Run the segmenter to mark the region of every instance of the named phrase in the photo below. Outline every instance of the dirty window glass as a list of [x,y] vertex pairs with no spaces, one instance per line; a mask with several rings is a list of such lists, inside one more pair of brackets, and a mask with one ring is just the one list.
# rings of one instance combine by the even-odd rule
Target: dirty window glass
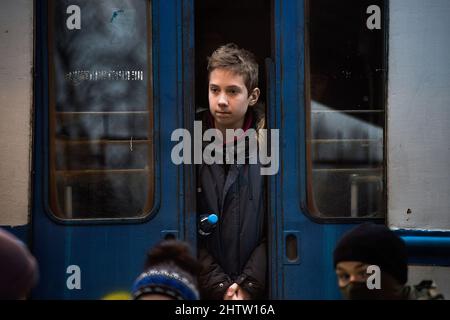
[[307,149],[309,157],[308,170],[308,201],[309,211],[316,216],[326,218],[346,217],[351,218],[379,218],[385,215],[385,203],[384,190],[385,186],[384,149],[385,107],[385,46],[384,1],[376,0],[350,0],[346,1],[324,0],[313,0],[307,2],[307,60],[309,60],[307,111],[308,115]]
[[143,217],[153,207],[154,189],[153,127],[150,2],[145,0],[60,0],[49,2],[49,148],[50,204],[53,214],[62,219],[105,219]]

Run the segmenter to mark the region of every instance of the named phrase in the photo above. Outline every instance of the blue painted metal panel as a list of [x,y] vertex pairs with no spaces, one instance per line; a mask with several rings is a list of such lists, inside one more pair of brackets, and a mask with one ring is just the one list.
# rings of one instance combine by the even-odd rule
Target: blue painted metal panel
[[[179,31],[182,50],[183,58],[179,60],[181,73],[182,77],[179,83],[183,83],[183,98],[180,102],[180,114],[184,117],[178,121],[184,123],[183,127],[193,132],[193,128],[195,116],[195,80],[196,76],[195,69],[195,15],[194,0],[182,0],[182,14],[180,18],[182,22],[182,27]],[[196,252],[197,242],[197,222],[196,201],[197,191],[195,187],[196,180],[195,165],[185,165],[183,173],[182,188],[180,188],[182,195],[182,203],[184,204],[183,217],[183,225],[180,224],[180,230],[184,230],[184,239],[190,243],[194,252]]]
[[425,247],[430,248],[449,249],[450,247],[450,237],[436,237],[416,236],[404,236],[403,239],[406,243],[408,247]]
[[[271,223],[272,228],[269,233],[270,234],[271,252],[270,259],[271,257],[271,286],[270,297],[276,299],[281,299],[283,296],[282,292],[284,279],[283,274],[283,268],[281,263],[282,259],[282,224],[283,218],[282,214],[281,189],[281,178],[284,171],[283,150],[284,152],[283,144],[280,143],[280,173],[274,176],[270,177],[269,189],[268,191],[270,203]],[[280,140],[285,136],[281,126],[282,122],[281,117],[280,103],[281,95],[279,90],[280,86],[280,53],[281,41],[279,41],[281,32],[280,27],[280,1],[274,1],[274,35],[275,42],[273,45],[273,51],[272,55],[273,59],[269,65],[269,90],[270,90],[268,114],[270,128],[275,128],[280,130]]]
[[[152,1],[153,62],[155,157],[156,178],[155,187],[156,191],[154,213],[149,220],[86,224],[61,223],[50,218],[48,202],[48,87],[47,10],[46,2],[38,2],[36,7],[37,31],[35,98],[36,111],[35,115],[34,182],[33,225],[33,251],[39,261],[41,272],[40,283],[33,293],[33,297],[39,299],[98,299],[110,293],[129,290],[135,277],[141,272],[147,249],[159,241],[163,230],[177,230],[180,237],[184,237],[183,221],[180,217],[183,211],[183,199],[180,195],[183,180],[180,169],[172,164],[170,157],[172,145],[170,138],[172,131],[181,126],[182,105],[179,98],[182,93],[181,81],[182,77],[182,64],[179,58],[181,47],[180,42],[181,0]],[[81,290],[68,290],[66,286],[67,275],[66,268],[70,265],[78,265],[81,269]]]
[[412,264],[431,265],[450,266],[450,233],[448,232],[427,231],[423,230],[419,231],[411,230],[399,230],[395,232],[406,242],[408,252],[409,262]]
[[[336,243],[343,233],[352,227],[352,224],[325,224],[311,219],[306,211],[306,152],[305,127],[306,115],[305,110],[304,75],[305,71],[304,42],[304,1],[292,0],[277,0],[274,7],[274,20],[275,42],[274,48],[275,80],[275,103],[271,128],[280,128],[280,173],[273,178],[275,186],[270,197],[272,210],[276,212],[277,233],[276,237],[277,249],[277,287],[272,294],[272,298],[285,299],[339,299],[340,295],[337,285],[332,258],[332,254]],[[299,264],[286,263],[283,236],[285,230],[296,231],[301,239],[299,251]],[[292,179],[296,174],[299,179]]]
[[[354,227],[359,221],[331,222],[313,218],[308,214],[306,202],[307,196],[306,142],[305,85],[305,40],[304,0],[275,0],[274,5],[274,75],[273,85],[274,103],[269,105],[270,127],[280,129],[280,173],[271,179],[270,192],[271,209],[276,232],[272,243],[276,264],[273,270],[277,275],[271,275],[273,281],[272,298],[285,299],[340,299],[333,262],[333,251],[337,242],[345,232]],[[441,265],[447,265],[449,255],[446,255],[449,239],[443,235],[424,238],[424,234],[404,234],[412,262],[430,263],[435,262]],[[288,230],[297,234],[299,238],[299,264],[291,263],[285,258],[284,238]],[[293,179],[293,175],[298,175],[298,179]],[[424,251],[433,254],[427,256]]]

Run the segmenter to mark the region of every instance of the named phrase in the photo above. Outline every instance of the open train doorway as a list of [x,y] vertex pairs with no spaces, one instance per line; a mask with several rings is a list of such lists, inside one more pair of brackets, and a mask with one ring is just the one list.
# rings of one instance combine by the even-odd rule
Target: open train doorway
[[[198,121],[203,117],[198,114],[209,112],[208,87],[208,59],[217,48],[226,44],[233,43],[239,47],[253,53],[259,67],[258,80],[258,86],[260,94],[257,104],[250,108],[258,108],[258,112],[263,111],[267,122],[268,89],[267,80],[266,59],[272,57],[273,48],[272,33],[273,28],[272,19],[273,7],[272,0],[213,1],[195,1],[195,107]],[[233,170],[224,165],[225,176],[222,191],[222,185],[216,189],[218,198],[222,198],[222,206],[218,205],[219,221],[217,234],[213,239],[219,238],[220,258],[226,261],[222,267],[230,283],[236,282],[244,288],[246,280],[250,286],[257,282],[240,269],[247,270],[251,263],[245,263],[244,259],[248,262],[257,256],[264,257],[266,266],[270,266],[269,249],[270,241],[265,241],[264,245],[259,244],[254,247],[250,238],[254,235],[245,234],[244,230],[249,221],[243,218],[244,207],[239,199],[246,198],[240,187],[246,184],[253,184],[255,198],[247,207],[262,203],[263,215],[255,214],[262,217],[264,234],[267,240],[268,222],[266,192],[262,192],[259,198],[257,185],[263,189],[267,189],[267,181],[264,175],[259,177],[257,181],[245,178],[245,174],[237,178],[229,190],[226,185],[232,180]],[[269,298],[270,294],[269,273],[269,267],[265,268],[261,265],[257,272],[265,269],[265,289],[259,291],[258,295],[263,291],[261,298]],[[233,238],[233,235],[222,236],[224,232],[231,233],[229,228],[222,227],[239,224],[239,234],[234,236],[239,241],[222,241],[227,237]],[[228,200],[232,203],[238,203],[239,213],[231,215],[227,207]],[[198,239],[200,261],[205,257],[202,250],[204,239]],[[259,222],[251,226],[251,233],[261,234]],[[197,190],[202,190],[198,171],[204,171],[197,168]],[[215,297],[204,292],[203,298],[221,299],[221,294]],[[223,287],[223,291],[227,289],[229,282],[213,283]],[[230,248],[236,246],[237,255],[230,255]],[[197,207],[200,212],[204,209],[198,200]],[[254,248],[250,256],[246,254],[250,247]],[[240,267],[230,267],[226,265],[230,262]],[[199,192],[197,198],[207,197]],[[221,184],[220,179],[213,184]],[[218,261],[213,252],[212,257]],[[234,184],[238,189],[234,191]],[[247,280],[242,279],[247,276]],[[255,296],[250,298],[259,298]]]
[[271,0],[214,1],[200,0],[195,1],[195,62],[196,66],[195,75],[196,86],[195,93],[196,108],[208,108],[208,99],[207,88],[208,84],[207,65],[207,57],[211,55],[213,51],[220,46],[231,42],[255,54],[258,63],[260,67],[259,72],[259,87],[261,90],[260,102],[265,103],[266,97],[266,78],[264,64],[264,59],[271,56],[272,40],[271,15],[272,9]]

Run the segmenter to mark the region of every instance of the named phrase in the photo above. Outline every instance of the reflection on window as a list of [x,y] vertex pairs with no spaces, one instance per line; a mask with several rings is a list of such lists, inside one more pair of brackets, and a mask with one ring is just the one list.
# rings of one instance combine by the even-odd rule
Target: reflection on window
[[310,0],[307,5],[308,18],[309,74],[310,89],[308,103],[308,151],[309,155],[308,174],[308,200],[310,211],[316,216],[325,218],[346,217],[383,217],[385,212],[384,183],[384,132],[385,124],[384,31],[385,25],[382,19],[381,29],[369,30],[366,23],[371,14],[366,12],[370,5],[377,5],[381,10],[380,18],[383,18],[384,0],[349,0],[345,1],[325,0]]
[[50,203],[52,211],[57,217],[65,219],[102,219],[142,217],[152,208],[154,199],[153,121],[151,73],[151,28],[149,0],[57,0],[49,3],[50,96],[49,129],[50,135]]

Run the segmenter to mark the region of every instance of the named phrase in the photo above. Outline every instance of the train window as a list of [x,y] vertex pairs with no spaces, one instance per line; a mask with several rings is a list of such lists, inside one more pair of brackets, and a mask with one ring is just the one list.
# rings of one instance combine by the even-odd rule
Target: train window
[[385,172],[384,149],[385,115],[385,28],[383,12],[384,0],[353,0],[347,1],[315,0],[308,1],[306,6],[307,18],[306,50],[307,68],[307,135],[308,207],[311,214],[321,218],[383,218],[385,214]]
[[57,0],[49,2],[49,150],[50,204],[53,214],[62,219],[98,219],[135,218],[145,216],[153,206],[154,196],[153,120],[151,52],[151,10],[149,1],[143,0]]

